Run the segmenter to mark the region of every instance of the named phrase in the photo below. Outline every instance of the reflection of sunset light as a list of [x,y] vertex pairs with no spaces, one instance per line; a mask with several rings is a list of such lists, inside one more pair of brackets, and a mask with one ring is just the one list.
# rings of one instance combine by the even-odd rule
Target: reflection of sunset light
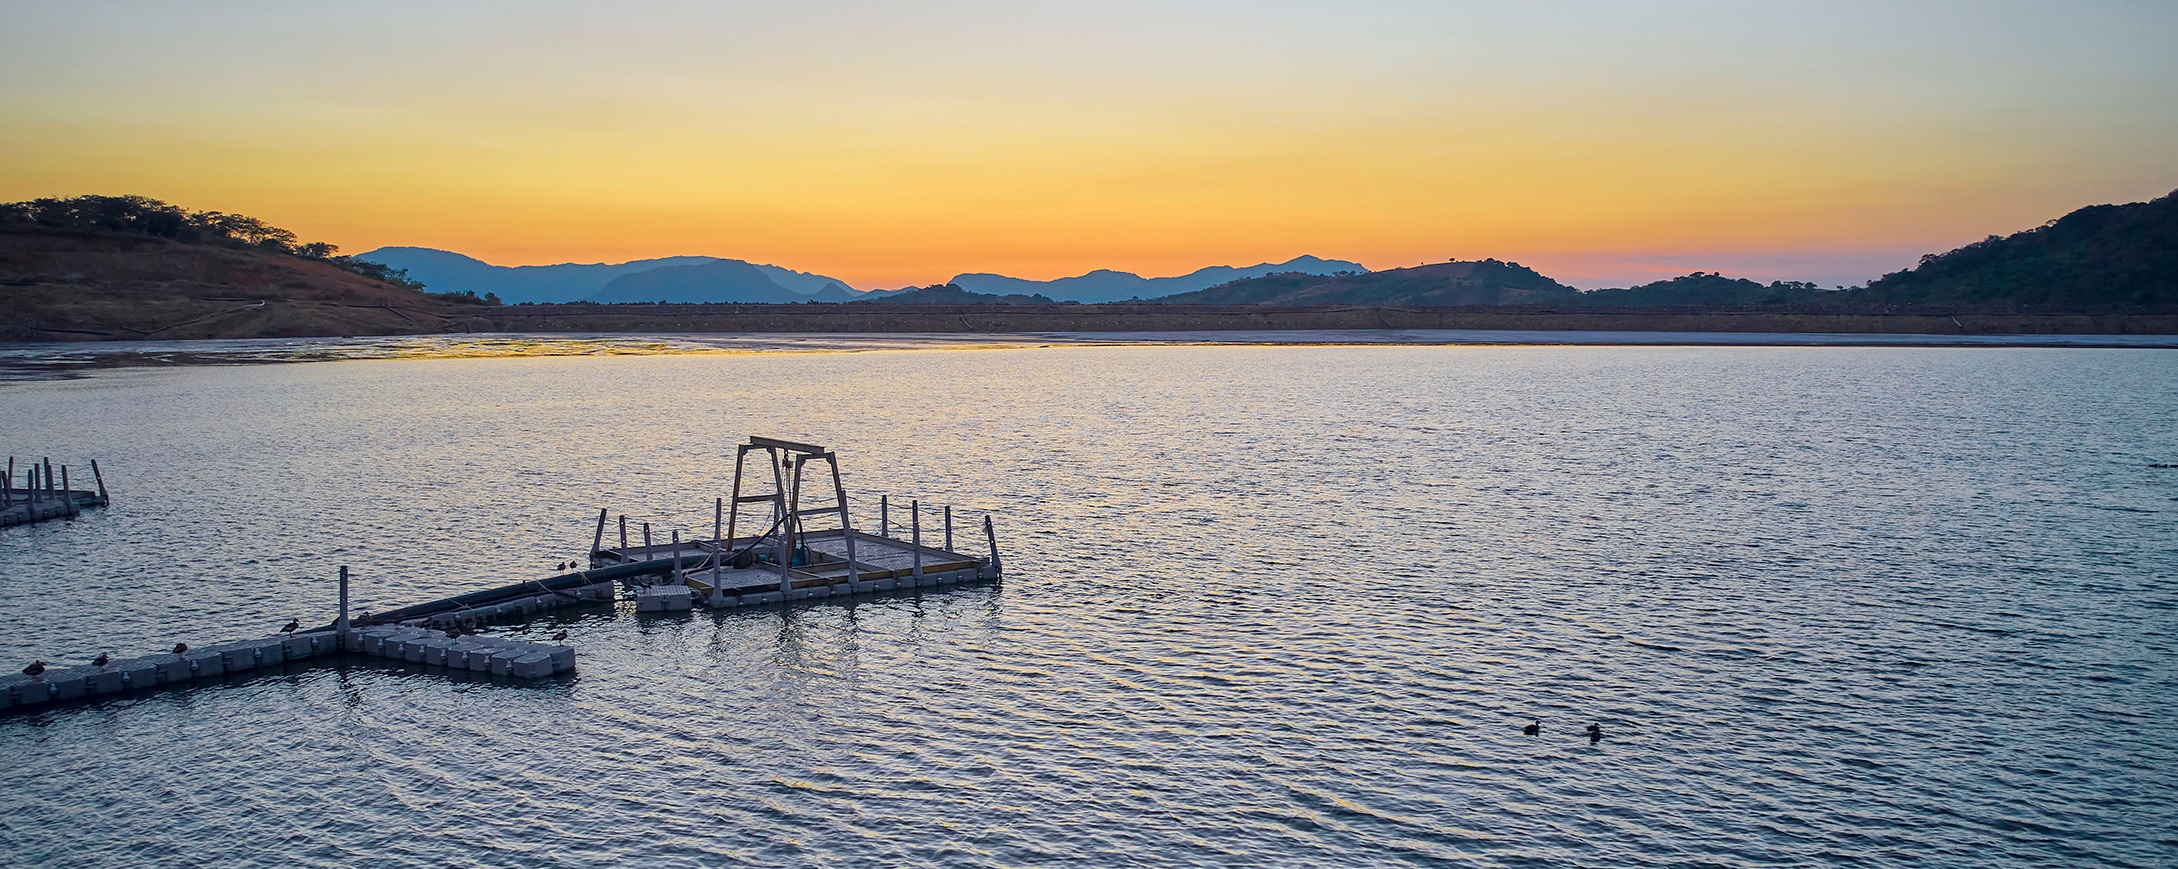
[[97,17],[65,5],[17,10],[1,39],[0,198],[128,192],[257,216],[355,252],[389,243],[447,248],[503,264],[619,260],[693,252],[777,263],[873,287],[928,283],[975,270],[1047,278],[1110,267],[1157,275],[1315,254],[1386,268],[1456,257],[1516,259],[1584,287],[1716,268],[1769,278],[1863,278],[1989,233],[2021,230],[2084,204],[2152,198],[2175,185],[2168,142],[2178,141],[2178,81],[2155,39],[2178,13],[2164,6],[2032,10],[1966,19],[1909,10],[1639,12],[1598,5],[1573,12],[1276,4],[1233,16],[1131,4],[915,14],[867,3],[840,15],[667,3],[640,17],[564,10],[510,23],[451,12],[424,23],[355,10],[276,16],[193,7]]

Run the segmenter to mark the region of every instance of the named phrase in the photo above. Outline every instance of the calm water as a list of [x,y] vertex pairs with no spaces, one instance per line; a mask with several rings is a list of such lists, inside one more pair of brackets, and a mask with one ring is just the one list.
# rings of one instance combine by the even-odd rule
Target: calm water
[[731,443],[752,432],[839,445],[854,489],[996,512],[1009,575],[1003,587],[665,619],[603,608],[508,633],[570,631],[583,663],[573,680],[525,687],[366,664],[325,665],[0,721],[0,863],[23,865],[705,866],[744,862],[899,865],[1838,864],[2153,866],[2178,864],[2178,471],[2148,467],[2178,460],[2178,351],[2063,349],[1131,346],[680,356],[406,360],[98,371],[66,381],[0,383],[0,449],[104,465],[116,504],[76,522],[0,532],[0,661],[71,660],[266,633],[289,618],[329,619],[336,565],[353,565],[366,609],[534,576],[584,550],[599,505],[696,531],[730,471]]

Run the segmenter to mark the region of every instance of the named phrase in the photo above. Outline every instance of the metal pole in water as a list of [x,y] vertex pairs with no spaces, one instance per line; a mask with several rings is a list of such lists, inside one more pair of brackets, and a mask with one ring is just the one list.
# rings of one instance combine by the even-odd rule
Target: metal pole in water
[[624,514],[619,517],[619,536],[620,548],[624,556],[629,544],[627,516]]
[[91,465],[98,491],[101,506],[111,503],[108,495],[107,490],[103,483],[102,476],[97,462],[93,458]]
[[652,542],[651,528],[650,523],[644,522],[642,525],[642,535],[645,560],[649,560],[653,553],[651,552]]
[[949,552],[954,551],[954,534],[953,511],[951,506],[947,505],[944,509],[945,550]]
[[998,548],[996,543],[992,517],[987,513],[984,522],[984,528],[989,548],[992,571],[994,575],[1002,573]]
[[349,597],[350,579],[349,568],[344,565],[339,568],[338,590],[339,594],[339,610],[336,625],[336,640],[343,639],[350,629],[349,606]]
[[880,536],[889,538],[890,534],[889,513],[889,495],[881,495],[880,510]]
[[923,555],[921,545],[919,500],[911,500],[911,544],[913,548],[912,576],[919,578],[923,577]]
[[685,577],[681,570],[681,559],[682,551],[679,531],[676,529],[671,532],[673,565],[671,574],[673,584],[680,585],[685,584]]
[[64,506],[69,516],[77,516],[78,510],[68,478],[68,471],[67,466],[61,465],[61,492],[64,502]]
[[593,539],[593,545],[590,556],[593,560],[602,545],[602,538],[608,519],[608,509],[601,507]]
[[14,480],[15,462],[14,456],[10,456],[8,460],[7,476],[3,484],[0,484],[0,507],[12,506],[12,489]]
[[713,572],[713,583],[715,592],[720,568],[724,560],[723,535],[723,498],[717,498],[714,504],[714,521]]

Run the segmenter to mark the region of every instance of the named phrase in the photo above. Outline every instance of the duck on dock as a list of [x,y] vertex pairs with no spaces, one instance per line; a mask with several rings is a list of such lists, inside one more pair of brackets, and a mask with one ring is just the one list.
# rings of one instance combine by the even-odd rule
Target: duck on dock
[[172,654],[182,654],[188,652],[188,645],[184,642],[177,642],[172,650]]
[[550,638],[555,641],[561,641],[567,639],[568,635],[568,631],[564,630],[560,630]]
[[35,677],[41,675],[47,668],[46,662],[41,660],[37,660],[23,668],[21,672],[25,675]]
[[293,633],[298,630],[300,626],[299,619],[293,619],[281,628],[279,632],[286,633]]
[[90,665],[94,667],[104,667],[109,663],[110,659],[109,655],[103,652],[91,661]]

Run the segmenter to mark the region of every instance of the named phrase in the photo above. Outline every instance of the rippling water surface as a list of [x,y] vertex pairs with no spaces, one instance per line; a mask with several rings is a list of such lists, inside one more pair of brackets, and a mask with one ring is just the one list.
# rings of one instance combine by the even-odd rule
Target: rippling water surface
[[752,432],[838,445],[854,490],[995,513],[1009,573],[1003,586],[727,613],[656,617],[602,607],[502,632],[570,631],[582,668],[569,680],[520,686],[368,663],[308,666],[0,721],[0,863],[65,865],[692,866],[747,862],[903,865],[1846,864],[2152,866],[2177,864],[2178,469],[2178,389],[2178,353],[2156,350],[1831,348],[1079,347],[784,354],[360,361],[300,365],[99,370],[71,380],[0,383],[0,449],[104,466],[116,503],[79,521],[0,531],[0,661],[70,660],[263,634],[290,618],[329,619],[335,566],[352,565],[365,609],[536,576],[582,551],[600,505],[697,533],[731,471],[731,443]]

